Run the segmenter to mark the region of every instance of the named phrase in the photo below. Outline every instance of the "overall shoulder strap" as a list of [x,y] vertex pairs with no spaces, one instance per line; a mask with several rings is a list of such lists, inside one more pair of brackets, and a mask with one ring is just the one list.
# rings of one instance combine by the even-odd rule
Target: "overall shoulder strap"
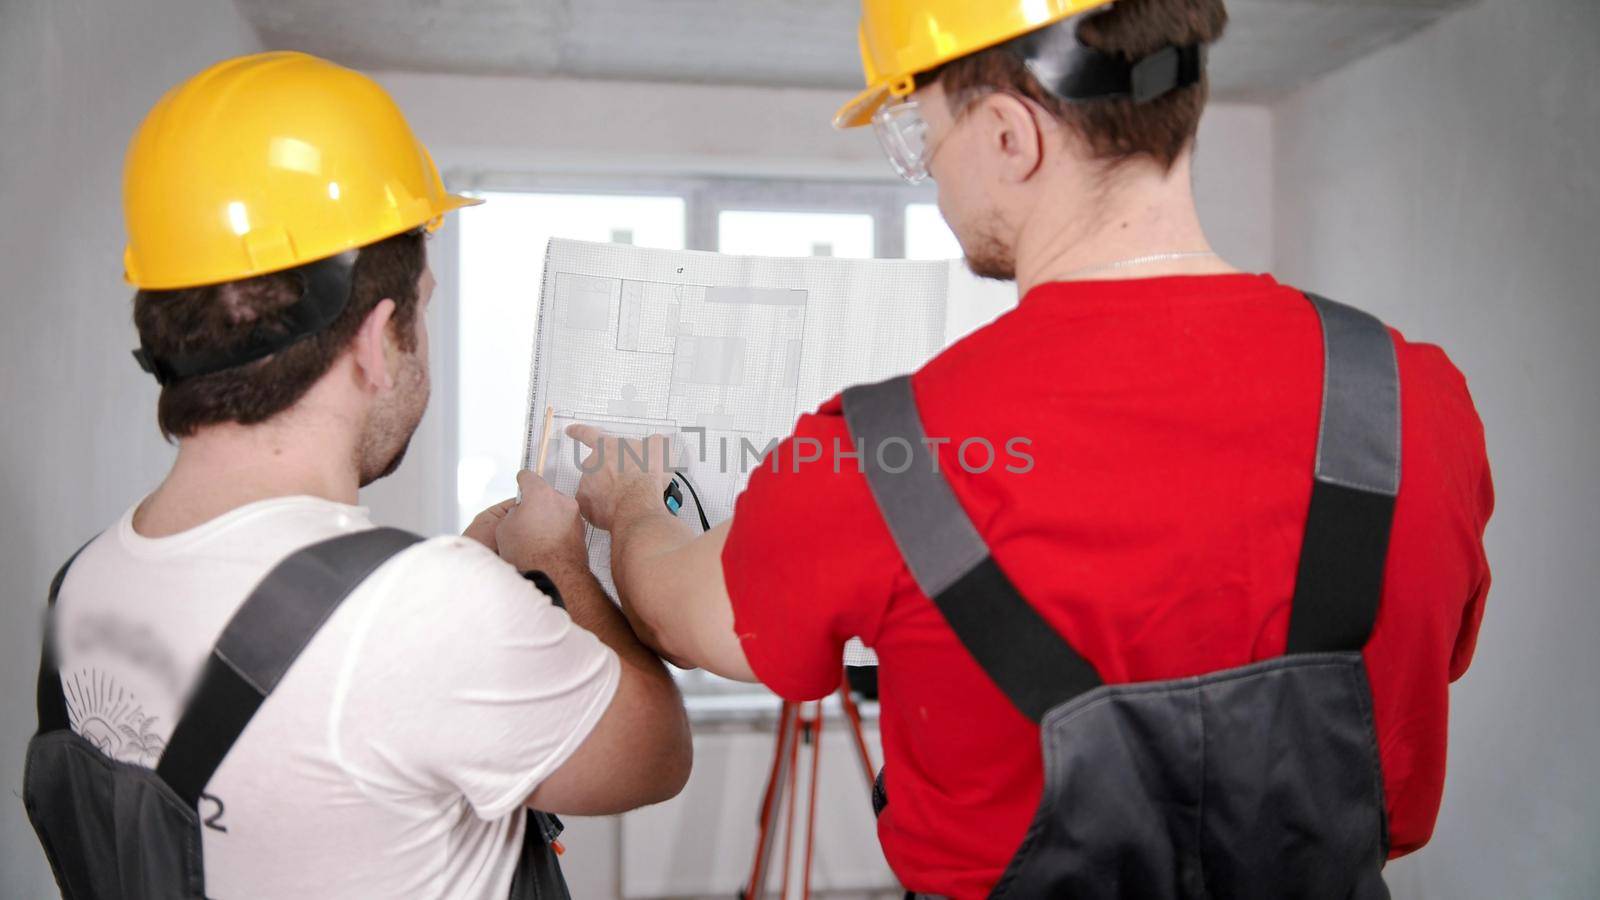
[[1308,293],[1321,322],[1325,356],[1324,389],[1313,486],[1291,610],[1286,653],[1357,651],[1364,647],[1375,625],[1401,469],[1400,389],[1395,346],[1383,322],[1364,312]]
[[[843,393],[843,411],[872,494],[902,556],[919,587],[933,601],[964,646],[1006,696],[1026,717],[1039,722],[1051,708],[1103,683],[1094,669],[1021,595],[992,558],[987,545],[956,498],[930,450],[908,375],[879,383],[850,388]],[[903,459],[907,465],[891,469],[888,464]]]
[[318,630],[343,600],[381,564],[422,538],[397,529],[381,528],[337,537],[301,549],[280,562],[250,594],[225,627],[157,765],[157,774],[186,802],[193,805],[247,724]]
[[39,734],[70,729],[70,715],[65,699],[54,649],[54,617],[56,601],[69,568],[93,539],[74,552],[60,568],[50,583],[44,622],[40,666],[36,689],[36,703]]

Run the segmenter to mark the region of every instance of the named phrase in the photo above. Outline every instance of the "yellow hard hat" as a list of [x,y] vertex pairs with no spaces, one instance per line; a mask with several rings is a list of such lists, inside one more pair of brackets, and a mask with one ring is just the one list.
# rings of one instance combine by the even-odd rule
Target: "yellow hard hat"
[[392,98],[371,78],[322,59],[298,52],[268,52],[222,61],[173,88],[151,110],[131,140],[124,168],[124,211],[129,240],[124,257],[126,280],[143,289],[172,289],[220,283],[296,267],[420,227],[436,229],[447,212],[482,201],[448,194],[427,149],[417,140]]
[[1112,0],[890,0],[864,0],[858,39],[868,88],[840,109],[833,122],[838,129],[869,125],[875,112],[892,97],[905,97],[915,90],[915,77],[951,61],[983,50],[1081,13],[1112,4]]

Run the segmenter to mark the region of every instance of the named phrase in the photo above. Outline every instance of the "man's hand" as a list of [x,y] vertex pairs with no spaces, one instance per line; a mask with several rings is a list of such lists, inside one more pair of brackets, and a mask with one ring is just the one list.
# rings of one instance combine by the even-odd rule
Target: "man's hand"
[[587,570],[588,561],[583,524],[575,501],[557,492],[543,479],[530,471],[521,471],[517,477],[521,500],[513,503],[495,527],[494,536],[499,555],[519,571],[543,570],[547,572],[576,568]]
[[463,532],[463,536],[477,541],[498,554],[496,530],[500,523],[516,505],[516,499],[512,498],[495,505],[479,513]]
[[599,529],[611,531],[622,508],[649,509],[662,506],[662,496],[671,480],[670,461],[670,442],[666,435],[652,435],[643,439],[626,439],[605,433],[595,426],[575,424],[568,427],[567,434],[592,450],[580,466],[583,472],[577,492],[577,504],[584,518]]

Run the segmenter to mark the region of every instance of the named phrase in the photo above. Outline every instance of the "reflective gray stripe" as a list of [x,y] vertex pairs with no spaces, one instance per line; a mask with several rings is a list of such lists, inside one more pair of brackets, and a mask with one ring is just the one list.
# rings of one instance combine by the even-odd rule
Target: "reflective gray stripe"
[[[935,465],[917,408],[909,376],[900,376],[880,383],[849,388],[842,395],[844,417],[859,452],[871,492],[914,579],[929,598],[939,595],[988,556],[988,548]],[[910,451],[909,468],[898,471],[907,444]],[[884,463],[897,467],[892,471],[884,469]]]
[[1400,478],[1400,416],[1399,381],[1395,348],[1385,325],[1367,313],[1315,295],[1307,294],[1321,320],[1325,353],[1324,392],[1316,462],[1316,479],[1348,487],[1393,497],[1398,493]]
[[280,563],[241,606],[222,633],[213,652],[263,696],[269,694],[327,618],[347,596],[381,564],[421,538],[393,528],[380,528],[339,537],[301,550]]

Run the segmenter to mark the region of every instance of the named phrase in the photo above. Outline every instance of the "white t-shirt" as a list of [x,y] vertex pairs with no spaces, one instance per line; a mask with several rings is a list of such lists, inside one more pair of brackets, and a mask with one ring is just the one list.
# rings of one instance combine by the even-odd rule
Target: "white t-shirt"
[[[254,717],[207,787],[200,805],[207,896],[214,898],[503,898],[508,895],[524,833],[523,801],[585,740],[614,696],[621,670],[617,656],[485,547],[462,537],[442,537],[416,544],[389,560],[350,595],[316,635]],[[132,510],[82,552],[69,571],[58,600],[58,656],[73,729],[116,759],[153,768],[171,734],[185,698],[227,620],[272,566],[297,549],[332,536],[373,527],[366,510],[306,496],[254,502],[180,535],[151,540],[132,530]]]

